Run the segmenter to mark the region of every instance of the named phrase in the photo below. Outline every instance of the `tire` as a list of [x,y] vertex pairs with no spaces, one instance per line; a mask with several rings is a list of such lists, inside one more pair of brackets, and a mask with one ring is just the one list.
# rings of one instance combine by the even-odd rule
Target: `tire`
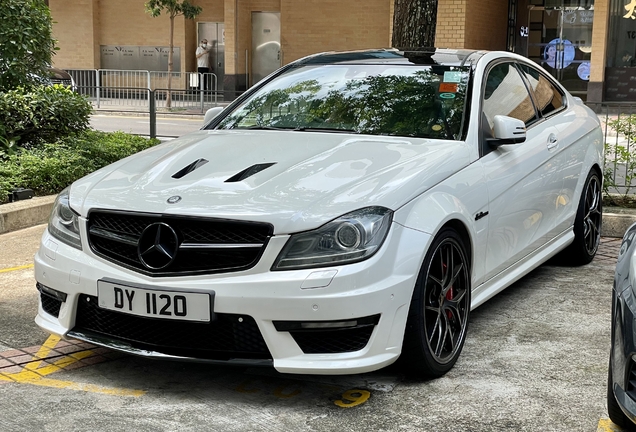
[[470,306],[470,265],[462,239],[454,229],[446,228],[440,231],[433,241],[426,255],[418,276],[411,301],[400,362],[410,375],[416,378],[428,379],[441,377],[453,367],[461,352],[466,336]]
[[617,401],[613,391],[613,382],[611,368],[611,361],[608,370],[607,397],[607,407],[610,420],[615,424],[628,431],[636,431],[636,425],[624,414]]
[[602,218],[602,188],[601,180],[598,173],[593,169],[588,175],[583,190],[579,204],[574,224],[574,229],[575,238],[573,243],[561,254],[567,264],[576,266],[590,263],[596,254],[600,242]]

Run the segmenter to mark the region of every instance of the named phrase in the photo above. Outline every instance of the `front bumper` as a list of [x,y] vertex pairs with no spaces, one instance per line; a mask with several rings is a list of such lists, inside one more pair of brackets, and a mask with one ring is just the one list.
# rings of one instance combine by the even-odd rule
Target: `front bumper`
[[612,318],[613,334],[611,360],[610,364],[612,379],[611,386],[617,401],[625,414],[632,422],[636,423],[636,323],[636,299],[630,286],[613,291],[613,311]]
[[[169,350],[150,344],[140,346],[121,338],[77,328],[78,309],[87,298],[97,296],[97,280],[112,279],[132,284],[193,292],[214,291],[214,313],[233,322],[227,324],[230,332],[242,331],[250,321],[266,345],[266,356],[245,356],[229,353],[220,359],[225,362],[248,364],[272,364],[279,372],[313,374],[346,374],[372,371],[392,363],[399,357],[413,288],[426,249],[432,236],[393,223],[384,245],[373,257],[361,263],[317,269],[270,272],[272,264],[289,236],[273,236],[257,265],[249,270],[228,274],[155,278],[137,273],[95,256],[84,240],[83,252],[68,246],[44,232],[40,249],[35,258],[35,276],[38,283],[66,295],[65,301],[59,303],[58,317],[51,313],[49,296],[42,293],[36,323],[44,329],[64,337],[73,337],[134,354],[152,357],[217,362],[220,358],[207,358],[198,355],[196,345],[184,350]],[[277,329],[277,323],[337,321],[376,317],[366,343],[354,351],[311,353],[293,332]],[[199,330],[184,327],[193,345],[214,343]],[[154,324],[170,327],[179,325],[152,319]],[[119,317],[110,315],[116,322]]]

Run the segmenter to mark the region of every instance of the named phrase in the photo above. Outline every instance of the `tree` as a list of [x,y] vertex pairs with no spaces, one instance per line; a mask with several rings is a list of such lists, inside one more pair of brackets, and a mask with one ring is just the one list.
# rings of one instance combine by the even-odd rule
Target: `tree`
[[7,91],[20,86],[29,87],[38,83],[38,77],[48,77],[48,71],[55,48],[55,41],[52,37],[52,22],[49,9],[42,0],[2,0],[2,6],[0,10],[0,92]]
[[437,15],[437,0],[394,0],[394,17],[393,22],[392,45],[399,48],[434,47]]
[[169,33],[168,75],[168,93],[165,105],[169,108],[171,105],[171,89],[173,65],[174,31],[174,20],[176,16],[182,15],[187,19],[193,19],[202,12],[202,8],[191,4],[188,0],[148,0],[145,4],[145,9],[151,16],[156,17],[160,16],[163,11],[168,15],[170,20]]

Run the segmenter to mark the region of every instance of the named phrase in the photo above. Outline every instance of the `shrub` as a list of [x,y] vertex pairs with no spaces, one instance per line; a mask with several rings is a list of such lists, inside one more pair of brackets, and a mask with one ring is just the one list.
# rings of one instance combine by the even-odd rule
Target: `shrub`
[[0,150],[4,149],[6,153],[11,154],[11,146],[17,146],[31,148],[46,142],[54,142],[58,139],[88,129],[92,107],[86,98],[61,85],[33,87],[30,91],[20,88],[0,94],[0,146]]
[[621,115],[616,119],[608,122],[608,126],[620,137],[626,140],[629,145],[621,143],[612,144],[608,143],[604,143],[605,156],[603,182],[603,186],[604,198],[608,204],[612,205],[627,206],[633,206],[633,198],[630,194],[634,186],[633,183],[636,178],[636,149],[634,145],[636,142],[636,115]]
[[44,77],[48,76],[48,71],[55,48],[55,41],[52,37],[52,21],[49,8],[43,0],[2,0],[0,11],[0,91],[6,91],[21,86],[30,86],[34,84],[37,76]]
[[0,166],[0,203],[7,202],[9,191],[17,187],[23,187],[31,189],[38,195],[47,195],[57,193],[76,180],[100,168],[125,157],[155,145],[160,141],[130,135],[120,132],[109,133],[90,130],[77,135],[60,139],[54,143],[31,149],[25,149],[7,158]]

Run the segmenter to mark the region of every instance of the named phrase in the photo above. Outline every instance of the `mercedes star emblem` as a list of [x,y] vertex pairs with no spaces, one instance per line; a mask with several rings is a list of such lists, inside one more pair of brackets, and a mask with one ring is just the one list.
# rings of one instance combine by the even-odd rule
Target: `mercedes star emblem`
[[148,268],[152,270],[160,270],[170,265],[175,259],[179,245],[178,237],[174,229],[165,223],[157,222],[146,227],[142,233],[138,245],[138,255],[141,262]]
[[167,199],[167,203],[170,204],[174,204],[180,202],[182,198],[181,196],[171,196],[171,197]]

